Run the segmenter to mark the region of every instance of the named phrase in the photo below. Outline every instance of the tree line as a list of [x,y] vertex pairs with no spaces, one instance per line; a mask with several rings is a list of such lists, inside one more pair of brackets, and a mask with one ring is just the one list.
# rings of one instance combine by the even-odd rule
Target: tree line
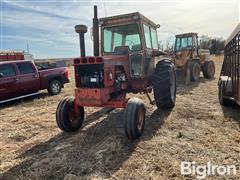
[[200,38],[200,47],[203,49],[208,49],[210,50],[210,54],[220,54],[222,53],[224,49],[224,45],[225,41],[221,38],[214,38],[204,35],[203,34]]

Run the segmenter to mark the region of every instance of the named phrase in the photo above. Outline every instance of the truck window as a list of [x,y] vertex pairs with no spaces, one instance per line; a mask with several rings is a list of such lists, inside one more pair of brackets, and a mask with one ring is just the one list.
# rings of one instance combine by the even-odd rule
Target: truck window
[[150,31],[149,27],[147,25],[143,24],[144,30],[144,34],[146,46],[148,48],[152,48],[151,42]]
[[13,65],[9,64],[5,64],[5,65],[0,66],[0,73],[4,74],[3,75],[3,77],[9,77],[17,75],[16,74],[15,67],[14,69]]
[[31,64],[32,63],[27,63],[29,62],[25,63],[17,63],[18,68],[21,74],[25,74],[34,73],[34,70]]

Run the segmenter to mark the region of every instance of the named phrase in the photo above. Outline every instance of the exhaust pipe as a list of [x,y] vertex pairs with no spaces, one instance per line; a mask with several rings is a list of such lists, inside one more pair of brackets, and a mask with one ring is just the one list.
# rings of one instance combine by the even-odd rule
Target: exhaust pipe
[[93,25],[93,42],[94,56],[99,56],[99,22],[97,12],[97,7],[95,4],[94,8],[94,12]]
[[75,28],[76,33],[80,34],[79,35],[80,45],[80,51],[81,57],[85,57],[85,42],[84,35],[87,31],[87,26],[83,25],[76,25]]

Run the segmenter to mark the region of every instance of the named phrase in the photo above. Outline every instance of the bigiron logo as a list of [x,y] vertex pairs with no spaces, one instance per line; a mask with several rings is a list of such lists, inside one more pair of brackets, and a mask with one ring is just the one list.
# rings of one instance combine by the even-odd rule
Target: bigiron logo
[[210,162],[204,165],[200,165],[196,164],[197,163],[193,161],[193,162],[184,161],[182,162],[181,163],[181,175],[192,175],[196,176],[197,179],[203,179],[209,176],[219,175],[222,176],[237,175],[235,174],[240,173],[239,166],[233,165],[214,165]]

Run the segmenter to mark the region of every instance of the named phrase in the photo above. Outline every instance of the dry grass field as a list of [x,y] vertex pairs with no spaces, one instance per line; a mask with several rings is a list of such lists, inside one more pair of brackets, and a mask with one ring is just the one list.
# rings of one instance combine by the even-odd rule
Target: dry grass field
[[[71,83],[67,84],[59,96],[48,96],[46,91],[42,92],[39,98],[31,98],[6,104],[0,108],[1,136],[0,164],[1,178],[5,180],[12,179],[95,179],[187,179],[195,178],[195,176],[180,176],[180,161],[194,161],[198,164],[205,164],[209,161],[216,165],[240,165],[240,109],[232,104],[232,108],[219,106],[217,95],[217,83],[222,63],[222,56],[212,57],[216,64],[216,78],[211,80],[201,78],[200,82],[178,87],[176,106],[172,110],[166,111],[159,110],[154,106],[150,105],[146,97],[142,95],[136,95],[143,99],[147,107],[146,122],[144,134],[139,140],[132,142],[125,137],[124,130],[123,110],[119,109],[110,111],[105,109],[93,108],[86,108],[86,119],[83,127],[79,132],[68,134],[61,132],[58,128],[55,121],[55,111],[58,103],[64,96],[73,95],[74,84],[73,69],[70,69]],[[233,176],[209,176],[213,179],[240,179],[240,174]]]

